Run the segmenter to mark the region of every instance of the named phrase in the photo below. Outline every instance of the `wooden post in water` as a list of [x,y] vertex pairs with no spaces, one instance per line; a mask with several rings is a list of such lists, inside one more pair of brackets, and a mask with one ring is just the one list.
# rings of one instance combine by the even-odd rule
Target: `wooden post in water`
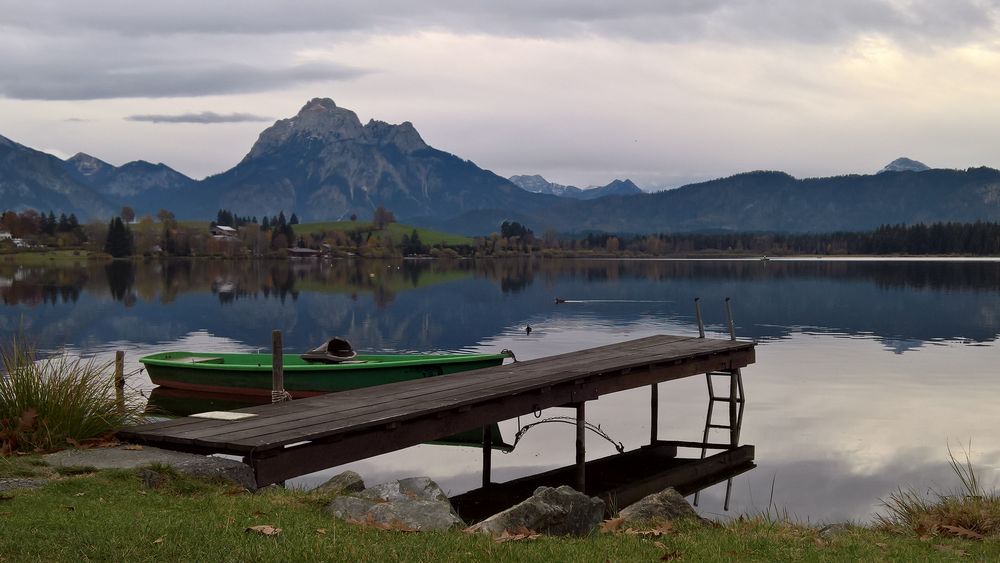
[[[738,370],[730,370],[729,408],[730,440],[731,446],[735,448],[738,444],[739,437],[737,428],[738,414],[738,399],[739,395],[738,388],[739,377]],[[731,307],[731,299],[726,296],[725,303],[725,312],[731,340],[736,340],[733,317]]]
[[586,488],[586,481],[585,466],[586,458],[585,435],[586,430],[585,421],[585,402],[582,401],[576,404],[577,415],[576,424],[576,487],[578,491],[585,492]]
[[114,366],[114,382],[117,406],[120,412],[124,412],[125,408],[124,387],[125,383],[124,374],[124,351],[116,351]]
[[491,465],[492,443],[492,425],[487,425],[483,427],[483,438],[482,442],[483,454],[482,484],[483,488],[489,486],[491,482]]
[[694,300],[695,311],[696,321],[698,326],[700,338],[705,338],[705,329],[700,306],[700,297],[696,297]]
[[651,401],[650,444],[654,445],[658,438],[658,384],[654,383],[651,386]]
[[272,404],[284,401],[283,370],[283,350],[282,335],[280,330],[272,330]]

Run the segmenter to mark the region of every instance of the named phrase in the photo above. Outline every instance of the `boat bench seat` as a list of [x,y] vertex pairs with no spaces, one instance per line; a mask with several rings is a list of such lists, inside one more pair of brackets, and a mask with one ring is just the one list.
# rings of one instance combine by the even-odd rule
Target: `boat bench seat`
[[170,361],[181,363],[201,363],[220,364],[224,363],[224,359],[220,357],[185,356],[178,357],[170,358]]

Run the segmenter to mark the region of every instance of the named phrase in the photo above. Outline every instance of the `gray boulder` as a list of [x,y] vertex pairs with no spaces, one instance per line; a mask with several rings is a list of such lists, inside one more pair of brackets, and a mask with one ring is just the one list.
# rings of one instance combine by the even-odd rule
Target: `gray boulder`
[[47,483],[47,479],[19,478],[5,478],[0,480],[0,492],[19,489],[34,489],[42,487]]
[[514,532],[518,530],[525,529],[549,535],[570,536],[585,536],[591,534],[602,521],[606,504],[601,499],[588,496],[564,485],[557,488],[539,487],[530,498],[471,527],[470,531],[499,535],[505,531]]
[[325,507],[325,512],[335,517],[349,521],[380,527],[398,528],[417,531],[442,530],[464,524],[454,511],[447,497],[436,483],[427,477],[416,477],[376,485],[357,493],[340,495]]
[[635,523],[689,518],[700,519],[696,512],[686,500],[674,488],[668,488],[660,492],[649,495],[620,511],[619,517],[623,518],[625,523]]
[[348,470],[334,476],[324,483],[316,488],[315,491],[323,494],[327,494],[331,495],[362,492],[365,488],[365,484],[362,478],[358,473]]

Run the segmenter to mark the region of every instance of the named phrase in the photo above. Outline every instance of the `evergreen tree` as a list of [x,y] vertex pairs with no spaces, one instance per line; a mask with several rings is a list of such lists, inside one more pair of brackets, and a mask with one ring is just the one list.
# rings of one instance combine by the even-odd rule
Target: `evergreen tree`
[[270,226],[270,221],[268,217],[264,216],[262,221],[261,228],[262,231],[269,231],[271,227]]
[[133,239],[130,231],[123,221],[121,217],[116,217],[110,221],[109,226],[108,234],[104,250],[113,257],[117,258],[130,256],[133,252]]
[[289,223],[290,225],[294,225],[299,224],[299,220],[296,214],[293,212],[290,219],[289,218]]
[[70,227],[68,222],[68,218],[65,213],[62,213],[59,218],[57,230],[62,233],[70,231]]

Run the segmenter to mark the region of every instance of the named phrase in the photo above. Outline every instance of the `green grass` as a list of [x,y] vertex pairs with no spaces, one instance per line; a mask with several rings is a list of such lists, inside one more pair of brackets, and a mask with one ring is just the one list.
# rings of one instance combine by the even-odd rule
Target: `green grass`
[[[384,231],[376,231],[372,222],[355,221],[304,223],[293,227],[296,235],[306,237],[315,233],[340,231],[345,232],[356,230],[364,232],[374,232],[374,236],[384,239],[389,238],[395,244],[400,243],[404,235],[410,236],[415,228],[404,224],[398,223],[390,223]],[[474,243],[473,238],[464,236],[426,229],[416,228],[418,234],[423,244],[432,246],[439,245],[453,246],[462,245],[470,245]]]
[[0,263],[14,264],[28,266],[37,265],[60,264],[86,264],[91,255],[88,251],[82,250],[68,250],[36,249],[34,250],[20,251],[0,254]]
[[[966,554],[971,560],[997,560],[1000,556],[1000,542],[937,537],[925,542],[911,535],[858,527],[828,540],[821,539],[816,529],[760,518],[740,519],[720,527],[678,522],[671,531],[657,537],[624,533],[596,534],[587,538],[546,538],[498,543],[487,537],[459,532],[401,533],[358,527],[328,517],[321,511],[326,499],[313,492],[271,490],[253,495],[230,486],[196,482],[165,470],[166,482],[156,489],[146,489],[135,471],[104,471],[84,476],[58,478],[42,489],[8,491],[0,502],[0,560],[19,561],[436,561],[683,561],[952,561]],[[247,527],[266,524],[283,530],[272,538],[245,531]]]
[[141,411],[137,405],[121,404],[116,400],[112,365],[63,355],[38,361],[33,350],[20,339],[16,338],[0,349],[0,362],[5,373],[0,376],[0,454],[15,452],[51,451],[104,436],[137,418]]

